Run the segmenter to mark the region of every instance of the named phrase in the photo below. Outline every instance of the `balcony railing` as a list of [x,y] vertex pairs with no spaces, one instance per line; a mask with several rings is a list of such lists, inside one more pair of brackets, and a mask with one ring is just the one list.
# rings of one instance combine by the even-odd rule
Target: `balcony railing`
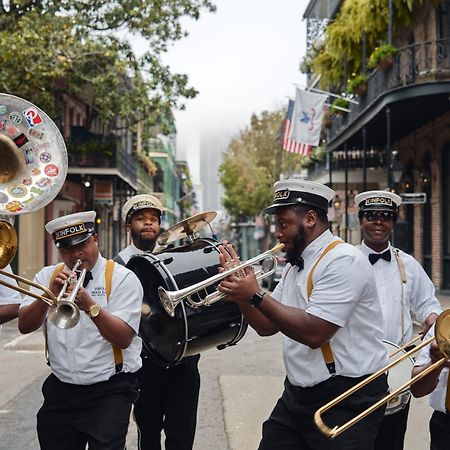
[[71,137],[69,145],[69,166],[74,167],[87,167],[103,169],[106,168],[113,168],[117,169],[128,179],[133,182],[136,182],[136,158],[132,152],[128,153],[127,149],[122,148],[120,139],[115,136],[105,136],[92,133],[86,127],[71,127]]
[[[350,170],[357,169],[362,169],[364,166],[364,155],[362,150],[354,149],[355,148],[347,150],[347,162],[346,159],[345,151],[335,151],[330,154],[332,169],[334,171],[343,171],[346,167]],[[367,169],[377,169],[386,167],[386,153],[384,149],[379,149],[371,148],[366,151],[366,160],[365,165]],[[308,177],[315,177],[329,170],[329,159],[316,163],[308,168]]]
[[349,113],[335,117],[330,129],[329,140],[331,141],[338,135],[362,113],[372,105],[382,95],[390,91],[415,84],[432,82],[439,80],[450,80],[450,38],[431,41],[427,41],[400,48],[397,52],[393,66],[385,72],[375,70],[369,78],[367,94],[358,98],[359,104],[351,104]]

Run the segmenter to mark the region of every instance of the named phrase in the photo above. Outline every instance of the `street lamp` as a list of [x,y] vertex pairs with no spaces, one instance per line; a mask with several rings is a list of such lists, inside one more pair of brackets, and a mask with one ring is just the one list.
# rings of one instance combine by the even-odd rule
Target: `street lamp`
[[390,171],[392,180],[397,187],[400,182],[403,174],[404,169],[403,165],[399,162],[397,158],[398,153],[395,149],[392,153],[392,161],[393,161],[389,169]]

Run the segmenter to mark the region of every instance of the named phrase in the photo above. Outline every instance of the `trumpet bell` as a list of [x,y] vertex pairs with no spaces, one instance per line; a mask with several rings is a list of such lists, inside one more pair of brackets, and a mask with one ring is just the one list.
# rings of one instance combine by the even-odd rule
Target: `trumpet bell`
[[49,309],[48,314],[48,320],[54,325],[58,328],[63,329],[69,329],[74,327],[79,322],[80,318],[80,309],[72,302],[63,300],[58,302],[57,306]]

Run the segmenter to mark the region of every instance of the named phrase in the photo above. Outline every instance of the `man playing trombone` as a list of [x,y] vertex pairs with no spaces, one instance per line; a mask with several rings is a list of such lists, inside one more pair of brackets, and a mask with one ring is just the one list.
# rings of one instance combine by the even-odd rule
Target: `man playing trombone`
[[138,389],[135,373],[141,366],[141,340],[137,335],[140,319],[141,305],[143,292],[139,280],[131,271],[100,256],[94,224],[96,211],[87,211],[57,218],[46,224],[46,230],[51,234],[64,264],[45,267],[37,273],[34,281],[50,289],[55,297],[75,275],[71,270],[80,261],[79,269],[86,270],[82,286],[76,293],[73,305],[62,304],[74,313],[75,319],[66,329],[59,329],[54,323],[67,308],[49,305],[45,302],[26,295],[19,311],[19,328],[22,333],[30,333],[43,325],[48,349],[48,361],[52,373],[45,381],[42,389],[44,402],[37,415],[37,430],[41,448],[47,450],[83,450],[88,442],[90,448],[98,450],[124,450],[132,403],[137,399]]
[[[274,202],[264,212],[276,215],[276,238],[284,244],[288,263],[279,284],[271,295],[261,291],[253,271],[246,267],[242,273],[229,275],[219,284],[219,290],[227,295],[226,299],[238,302],[249,324],[262,336],[269,336],[281,331],[283,335],[283,353],[287,374],[284,391],[268,420],[264,423],[259,450],[326,449],[372,449],[377,431],[383,417],[384,409],[378,410],[332,441],[320,433],[313,421],[315,411],[337,395],[383,367],[387,361],[386,351],[382,342],[382,316],[374,279],[369,262],[358,250],[332,235],[329,229],[327,213],[329,203],[334,196],[334,191],[326,186],[305,180],[290,179],[276,182]],[[335,408],[327,414],[327,421],[332,426],[342,423],[381,398],[388,388],[384,374]],[[221,262],[225,269],[237,257],[231,245],[221,249]]]

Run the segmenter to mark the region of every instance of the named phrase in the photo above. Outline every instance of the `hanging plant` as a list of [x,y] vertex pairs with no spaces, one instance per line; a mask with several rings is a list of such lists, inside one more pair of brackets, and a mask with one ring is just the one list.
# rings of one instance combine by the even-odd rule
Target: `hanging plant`
[[332,114],[339,114],[343,115],[347,112],[340,108],[344,108],[347,109],[349,105],[349,103],[346,99],[342,98],[336,98],[333,102],[331,106],[330,111]]
[[368,67],[374,69],[372,68],[377,68],[382,71],[388,70],[394,62],[394,57],[398,50],[393,46],[389,44],[385,44],[378,47],[376,47],[370,56],[368,63]]
[[350,80],[347,84],[347,92],[351,94],[355,94],[361,97],[362,96],[367,92],[367,87],[368,79],[369,77],[365,74],[361,73]]

